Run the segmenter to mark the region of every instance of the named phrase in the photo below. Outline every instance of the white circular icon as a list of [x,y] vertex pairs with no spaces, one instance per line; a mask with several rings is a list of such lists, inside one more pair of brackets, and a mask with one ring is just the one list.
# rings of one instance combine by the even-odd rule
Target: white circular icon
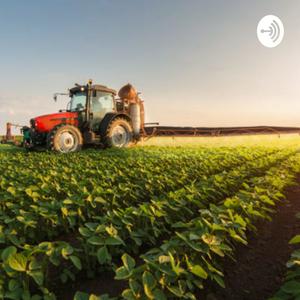
[[273,48],[279,45],[283,39],[284,35],[284,27],[282,22],[277,16],[271,15],[265,15],[259,22],[257,28],[257,35],[258,39],[262,45],[269,48]]

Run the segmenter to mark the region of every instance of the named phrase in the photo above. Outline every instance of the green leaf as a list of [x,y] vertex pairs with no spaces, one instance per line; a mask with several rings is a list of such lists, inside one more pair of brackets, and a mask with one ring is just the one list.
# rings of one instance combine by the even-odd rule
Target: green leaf
[[49,250],[49,249],[53,248],[53,244],[50,242],[43,242],[39,244],[38,247],[44,251]]
[[11,254],[16,254],[17,252],[17,248],[13,246],[10,246],[6,248],[2,251],[1,257],[3,259],[1,260],[5,262]]
[[49,258],[49,260],[53,265],[58,266],[60,265],[60,259],[54,255],[51,255]]
[[117,280],[121,280],[128,279],[130,277],[131,273],[123,266],[121,267],[116,270],[116,274],[115,279]]
[[96,299],[101,300],[116,300],[116,298],[112,298],[108,296],[110,295],[107,294],[103,294]]
[[5,298],[2,299],[9,299],[16,300],[23,299],[22,296],[23,296],[23,292],[21,288],[19,289],[17,289],[13,291],[9,291],[5,293]]
[[203,289],[204,288],[203,283],[201,280],[195,279],[197,280],[193,280],[192,283],[199,289]]
[[129,282],[129,286],[131,290],[134,294],[136,297],[139,294],[141,290],[141,285],[138,283],[139,282],[133,279],[130,279]]
[[89,297],[89,300],[100,300],[103,298],[98,296],[97,296],[93,294],[92,293]]
[[44,275],[42,271],[29,271],[28,273],[34,280],[39,286],[42,286],[44,281]]
[[68,205],[73,204],[73,201],[69,199],[65,199],[63,202],[63,204],[67,204]]
[[222,277],[217,274],[212,274],[213,279],[223,288],[225,288],[225,284],[223,279],[222,278]]
[[14,253],[16,254],[11,254],[8,258],[8,264],[13,270],[21,272],[25,272],[26,270],[27,263],[27,259],[23,254],[19,253]]
[[[90,222],[86,223],[85,224],[85,225],[89,230],[94,231],[96,230],[99,225],[98,223]],[[85,229],[87,228],[82,228]]]
[[191,272],[197,276],[204,279],[207,279],[208,275],[206,271],[199,265],[195,265],[191,267]]
[[67,257],[73,253],[74,249],[69,245],[67,246],[63,248],[62,248],[61,252],[62,256],[66,259]]
[[122,293],[122,295],[123,299],[130,300],[135,300],[137,299],[133,293],[130,289],[125,289]]
[[184,297],[183,296],[183,293],[182,292],[178,287],[174,286],[167,286],[168,290],[175,295],[180,298]]
[[69,214],[69,212],[67,208],[65,207],[61,207],[61,211],[64,216],[68,216]]
[[97,258],[99,263],[102,264],[106,263],[111,261],[112,258],[106,246],[104,246],[100,248],[97,252]]
[[230,231],[230,236],[237,241],[244,244],[245,245],[246,245],[249,243],[240,236],[233,231],[230,230],[229,233]]
[[81,292],[76,292],[76,293],[73,300],[89,300],[89,295],[85,293]]
[[72,262],[77,269],[80,270],[82,269],[82,265],[80,259],[76,256],[72,255],[69,257]]
[[118,232],[112,225],[111,226],[107,226],[105,229],[108,234],[113,237],[117,236]]
[[122,256],[122,260],[125,267],[129,272],[135,267],[135,261],[132,257],[127,254],[125,254]]
[[124,246],[124,242],[118,237],[110,237],[106,239],[105,242],[106,245],[119,245],[123,244]]
[[154,299],[157,300],[167,300],[167,298],[162,290],[158,289],[156,289],[153,291]]
[[219,246],[211,246],[210,249],[212,251],[219,255],[219,256],[224,257],[225,255],[223,251],[221,250]]
[[8,192],[14,196],[16,196],[16,189],[14,187],[10,186],[7,190],[7,192]]
[[80,227],[79,229],[79,233],[83,236],[86,237],[90,237],[92,233],[89,229],[84,227]]
[[10,291],[13,291],[20,287],[20,283],[15,279],[11,279],[9,282],[9,283],[8,287]]
[[32,259],[29,264],[29,270],[33,271],[39,269],[43,268],[42,267],[42,263],[38,262],[37,259]]
[[154,297],[152,291],[155,287],[156,285],[156,281],[154,277],[149,271],[145,271],[142,276],[142,280],[144,288],[145,293],[150,299],[154,299]]
[[293,280],[294,281],[289,281],[284,284],[281,288],[281,290],[285,292],[293,295],[294,296],[298,295],[299,293],[300,295],[300,282],[295,281]]
[[300,243],[300,235],[297,235],[293,237],[289,242],[289,244],[295,244]]
[[169,254],[171,266],[172,266],[172,269],[178,277],[180,274],[185,272],[185,270],[184,269],[180,267],[180,262],[179,262],[176,264],[174,256],[169,252],[168,254]]
[[220,243],[220,239],[219,241],[218,237],[215,236],[210,234],[204,234],[203,236],[202,234],[202,239],[206,244],[211,245],[219,245]]
[[95,245],[104,245],[104,240],[101,238],[97,236],[94,236],[90,238],[86,241],[90,244]]

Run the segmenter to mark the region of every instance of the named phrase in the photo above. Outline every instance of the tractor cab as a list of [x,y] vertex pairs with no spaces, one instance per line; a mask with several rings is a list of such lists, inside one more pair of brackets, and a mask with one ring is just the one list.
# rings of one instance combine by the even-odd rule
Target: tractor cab
[[108,113],[113,113],[117,112],[115,101],[116,91],[101,85],[91,85],[87,86],[77,86],[71,89],[70,90],[70,97],[71,99],[68,105],[67,111],[74,112],[78,113],[78,118],[80,123],[87,125],[91,130],[96,131],[99,129],[99,125],[101,121]]
[[[139,98],[138,94],[134,88],[129,84],[120,89],[118,94],[119,98],[116,99],[117,92],[114,90],[102,85],[93,85],[91,81],[86,85],[77,85],[69,90],[70,101],[65,111],[60,111],[57,113],[39,116],[30,120],[31,127],[24,127],[23,132],[26,137],[26,141],[25,146],[29,148],[43,147],[60,152],[72,152],[77,151],[84,145],[101,145],[105,147],[126,147],[135,141],[139,140],[144,121],[143,101]],[[55,101],[58,94],[55,94]]]

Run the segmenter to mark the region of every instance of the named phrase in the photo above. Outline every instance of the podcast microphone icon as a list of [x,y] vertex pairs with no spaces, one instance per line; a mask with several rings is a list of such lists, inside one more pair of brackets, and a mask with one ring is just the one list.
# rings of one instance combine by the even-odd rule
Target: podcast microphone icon
[[270,38],[274,41],[272,42],[276,42],[280,36],[280,28],[278,23],[277,23],[274,19],[269,27],[269,30],[262,29],[261,32],[262,33],[269,33]]
[[276,16],[270,15],[263,17],[258,24],[257,29],[257,36],[260,42],[266,47],[272,48],[278,46],[281,42],[283,38],[284,34],[284,29],[282,21]]

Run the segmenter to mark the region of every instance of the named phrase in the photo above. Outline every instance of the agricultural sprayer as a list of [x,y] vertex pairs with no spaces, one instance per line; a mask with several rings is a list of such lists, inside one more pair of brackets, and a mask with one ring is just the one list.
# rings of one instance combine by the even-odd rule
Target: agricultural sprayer
[[35,149],[40,148],[52,150],[65,153],[79,151],[84,145],[90,145],[102,147],[116,147],[121,148],[126,147],[138,141],[142,138],[148,139],[154,136],[181,136],[186,137],[252,134],[278,134],[279,137],[281,133],[300,133],[300,127],[294,127],[258,126],[250,127],[193,127],[161,126],[157,123],[144,123],[144,105],[133,85],[128,84],[122,87],[118,93],[114,90],[102,85],[93,85],[91,80],[85,85],[75,84],[75,87],[71,88],[67,94],[57,93],[53,95],[56,102],[58,95],[67,95],[71,98],[65,110],[61,110],[57,113],[39,116],[30,120],[30,127],[24,126],[21,130],[23,133],[23,145],[28,149]]

